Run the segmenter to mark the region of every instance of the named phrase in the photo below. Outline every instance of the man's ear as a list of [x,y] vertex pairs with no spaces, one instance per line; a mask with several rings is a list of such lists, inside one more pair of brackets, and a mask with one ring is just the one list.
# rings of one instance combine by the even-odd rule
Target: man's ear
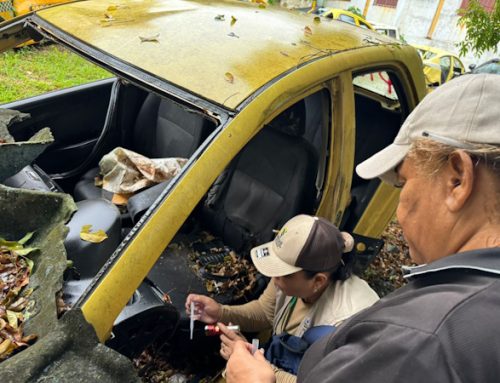
[[447,193],[445,203],[448,209],[453,212],[459,211],[465,204],[472,193],[474,182],[474,164],[472,158],[465,152],[461,150],[458,150],[450,156],[447,166],[444,170],[446,175],[446,189]]

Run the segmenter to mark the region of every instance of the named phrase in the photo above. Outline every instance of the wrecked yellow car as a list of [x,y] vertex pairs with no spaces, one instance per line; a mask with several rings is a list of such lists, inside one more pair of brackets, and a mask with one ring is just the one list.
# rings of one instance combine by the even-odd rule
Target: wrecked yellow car
[[58,4],[65,3],[71,0],[7,0],[3,1],[0,1],[0,22],[14,18],[14,17],[23,15],[33,11],[39,10],[53,5]]
[[465,71],[465,67],[459,58],[454,54],[438,48],[420,45],[414,45],[420,54],[425,68],[423,69],[427,86],[431,88],[441,85],[457,76],[462,75]]
[[[425,85],[417,50],[374,32],[334,20],[326,22],[278,8],[236,1],[125,1],[88,0],[48,8],[1,25],[0,49],[4,50],[31,39],[49,39],[113,73],[116,77],[7,104],[1,108],[29,113],[31,117],[9,127],[13,138],[22,139],[43,127],[50,127],[55,140],[32,164],[2,182],[6,188],[29,188],[54,193],[67,193],[74,197],[78,210],[69,221],[65,247],[72,266],[62,281],[63,300],[72,308],[59,321],[80,310],[100,341],[131,358],[155,339],[168,339],[171,348],[193,360],[206,352],[202,326],[195,328],[194,341],[190,342],[184,302],[188,292],[207,293],[223,303],[237,303],[256,297],[268,282],[254,271],[247,257],[250,247],[270,239],[285,221],[299,213],[316,214],[355,234],[358,271],[363,269],[382,246],[381,233],[393,215],[398,191],[376,180],[362,180],[353,172],[356,165],[394,140],[404,119],[425,95]],[[174,178],[128,193],[109,192],[98,163],[116,148],[125,148],[149,159],[178,158],[185,160]],[[108,237],[97,243],[81,240],[81,233],[87,234],[102,229]],[[38,346],[43,338],[27,349],[2,363],[1,368],[29,351],[51,352]]]

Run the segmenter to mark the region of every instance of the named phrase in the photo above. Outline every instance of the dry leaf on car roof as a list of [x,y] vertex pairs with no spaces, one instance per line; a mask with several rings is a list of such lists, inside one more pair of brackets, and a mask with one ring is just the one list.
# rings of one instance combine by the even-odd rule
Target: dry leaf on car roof
[[225,20],[225,16],[224,14],[220,14],[214,17],[214,19],[218,21],[223,21]]
[[148,42],[154,42],[159,43],[159,38],[160,34],[158,33],[152,36],[139,36],[139,38],[141,41],[141,43]]
[[225,75],[225,80],[230,83],[234,83],[234,77],[230,72],[226,72]]
[[320,17],[316,16],[317,17],[313,17],[315,18],[313,19],[315,23],[320,23],[321,21]]
[[232,26],[236,23],[237,19],[233,16],[231,16],[231,21],[230,25]]
[[313,34],[312,29],[308,26],[307,25],[304,29],[304,34],[308,36],[312,35]]
[[83,225],[80,232],[80,238],[85,241],[93,243],[100,243],[104,241],[104,240],[108,238],[107,234],[101,229],[98,230],[94,232],[91,232],[92,225]]

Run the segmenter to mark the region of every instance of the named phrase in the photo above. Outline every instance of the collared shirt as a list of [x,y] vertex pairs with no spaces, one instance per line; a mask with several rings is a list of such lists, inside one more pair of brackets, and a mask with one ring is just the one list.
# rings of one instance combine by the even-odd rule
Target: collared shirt
[[409,283],[344,323],[335,334],[319,341],[311,347],[304,357],[298,375],[298,382],[316,383],[325,382],[346,383],[359,382],[366,383],[385,382],[425,383],[472,382],[491,383],[500,381],[500,247],[466,252],[445,257],[429,264],[411,268],[408,273]]
[[[480,249],[482,250],[477,250],[465,252],[442,258],[430,264],[425,264],[411,267],[403,266],[404,277],[410,280],[417,276],[440,271],[455,269],[462,269],[477,270],[494,274],[500,274],[500,257],[495,251],[495,249]],[[500,253],[500,248],[497,249]]]

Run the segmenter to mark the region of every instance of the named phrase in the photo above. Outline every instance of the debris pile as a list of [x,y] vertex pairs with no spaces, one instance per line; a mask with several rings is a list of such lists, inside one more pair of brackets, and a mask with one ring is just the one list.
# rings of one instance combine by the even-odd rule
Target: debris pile
[[149,383],[182,383],[187,382],[208,383],[216,381],[218,377],[218,371],[221,371],[225,361],[219,356],[217,350],[209,347],[205,348],[203,356],[193,351],[197,354],[195,358],[192,353],[186,353],[185,350],[174,350],[171,344],[167,343],[162,345],[155,344],[149,347],[140,354],[140,356],[133,360],[133,364],[142,380]]
[[32,334],[27,336],[23,335],[23,325],[28,316],[24,310],[34,304],[29,298],[33,290],[25,287],[28,285],[30,276],[34,265],[32,260],[26,256],[37,248],[27,247],[23,246],[31,237],[33,233],[28,233],[25,237],[18,241],[10,241],[0,238],[0,361],[7,359],[15,353],[27,347],[35,341],[37,336]]
[[205,232],[201,232],[199,238],[188,245],[192,250],[190,253],[191,266],[194,272],[204,280],[207,292],[213,297],[220,296],[228,296],[229,300],[234,302],[246,297],[249,297],[256,286],[257,280],[257,270],[249,259],[249,257],[244,257],[237,254],[231,249],[223,244],[221,240],[216,238]]
[[410,266],[414,265],[411,260],[409,254],[408,246],[403,236],[401,228],[397,222],[393,221],[387,227],[382,236],[385,243],[379,255],[373,261],[364,272],[362,276],[377,293],[381,297],[386,295],[404,285],[406,281],[403,277],[402,266]]

